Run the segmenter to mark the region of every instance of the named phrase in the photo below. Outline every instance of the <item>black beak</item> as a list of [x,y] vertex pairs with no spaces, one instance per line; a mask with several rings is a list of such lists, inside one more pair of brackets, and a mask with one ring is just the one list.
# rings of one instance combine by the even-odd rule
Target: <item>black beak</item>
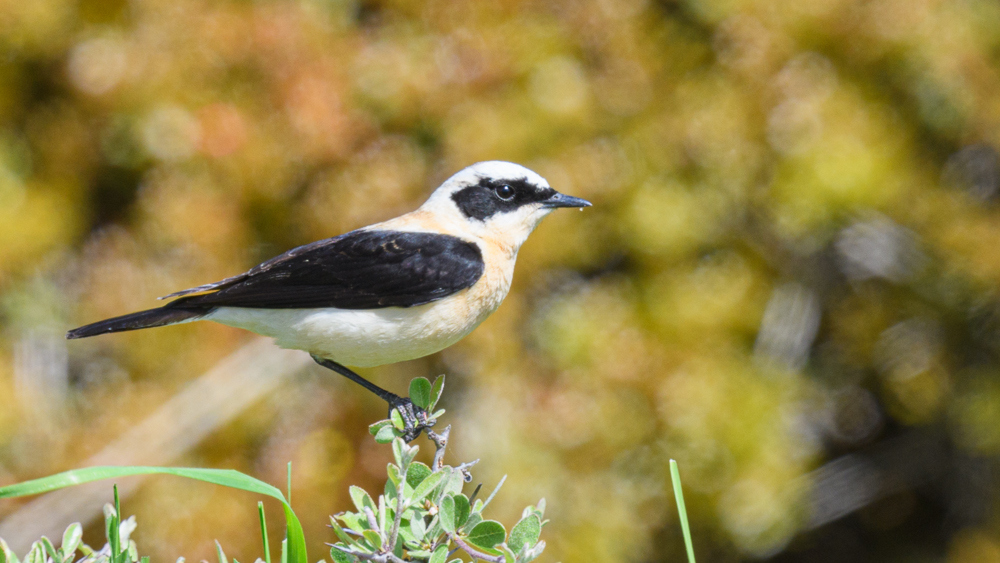
[[556,193],[542,202],[542,206],[548,208],[583,208],[593,206],[590,202],[581,198],[569,196],[560,193]]

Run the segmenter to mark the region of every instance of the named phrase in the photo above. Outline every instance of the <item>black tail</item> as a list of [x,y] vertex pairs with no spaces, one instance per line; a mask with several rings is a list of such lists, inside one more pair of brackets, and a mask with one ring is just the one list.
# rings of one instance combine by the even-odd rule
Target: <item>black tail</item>
[[67,339],[85,338],[102,334],[126,331],[163,326],[173,324],[184,321],[196,319],[207,314],[211,310],[203,309],[196,310],[188,309],[174,308],[169,306],[138,312],[101,321],[86,325],[69,331],[66,335]]

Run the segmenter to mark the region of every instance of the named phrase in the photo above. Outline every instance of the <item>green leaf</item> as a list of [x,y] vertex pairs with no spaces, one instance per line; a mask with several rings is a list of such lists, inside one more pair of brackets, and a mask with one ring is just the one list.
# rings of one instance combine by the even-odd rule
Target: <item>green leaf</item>
[[505,563],[517,563],[517,558],[513,551],[506,545],[501,545],[501,551],[504,557]]
[[409,397],[414,404],[422,409],[426,410],[430,408],[431,402],[431,394],[432,388],[431,383],[425,378],[419,377],[412,380],[409,387]]
[[437,538],[443,534],[443,530],[441,528],[440,517],[434,517],[428,527],[425,537],[430,538]]
[[220,544],[217,539],[215,542],[216,547],[216,551],[218,563],[228,563],[228,560]]
[[410,503],[415,504],[431,493],[444,478],[446,473],[440,471],[431,474],[421,481],[419,485],[415,487],[414,491],[410,498]]
[[388,418],[384,420],[381,420],[370,425],[369,426],[369,433],[373,436],[377,435],[378,431],[385,427],[391,426],[391,422]]
[[419,547],[420,542],[413,534],[409,527],[409,525],[404,523],[400,526],[398,534],[401,542],[405,545],[407,549],[414,549]]
[[384,444],[389,443],[397,436],[397,432],[393,426],[389,425],[381,428],[377,433],[374,438],[377,443]]
[[682,486],[680,478],[678,466],[676,460],[670,459],[669,464],[672,482],[677,506],[688,559],[690,563],[695,563],[695,559],[691,535],[683,494]]
[[390,419],[393,427],[402,432],[405,428],[405,424],[400,413],[397,409],[392,409],[390,415]]
[[394,463],[388,463],[387,466],[387,474],[389,479],[393,484],[394,486],[398,486],[402,479],[399,469]]
[[17,557],[2,538],[0,538],[0,563],[20,563]]
[[348,489],[353,502],[359,512],[364,512],[364,508],[367,507],[375,511],[376,506],[372,498],[364,489],[353,485]]
[[105,519],[105,535],[111,549],[112,563],[119,552],[119,531],[118,518],[115,510],[113,506],[109,504],[105,504],[103,508]]
[[455,468],[450,468],[449,466],[448,471],[447,480],[442,489],[444,493],[459,494],[465,485],[464,477],[461,471]]
[[371,530],[365,530],[362,534],[365,539],[374,547],[376,551],[381,550],[382,546],[382,540],[381,536],[377,531]]
[[60,551],[62,560],[72,559],[82,540],[82,527],[80,523],[72,523],[65,531],[63,535]]
[[392,448],[395,461],[402,471],[404,471],[407,465],[406,458],[405,445],[402,438],[395,438],[392,443]]
[[25,563],[45,563],[46,557],[43,548],[39,542],[35,542],[32,546],[28,554],[25,558]]
[[430,559],[429,559],[428,563],[445,563],[448,554],[448,550],[446,545],[440,545],[434,552]]
[[427,530],[423,517],[416,517],[410,520],[409,529],[415,540],[419,541],[423,541]]
[[309,563],[303,530],[300,522],[280,490],[264,482],[233,470],[131,466],[120,467],[112,466],[99,466],[73,470],[42,478],[0,488],[0,498],[19,497],[44,493],[74,485],[107,479],[139,475],[162,474],[189,478],[260,494],[274,498],[282,502],[284,507],[289,543],[289,560],[293,563]]
[[541,523],[539,519],[535,514],[521,520],[512,528],[507,545],[516,553],[520,553],[523,546],[532,547],[537,543],[541,532]]
[[48,557],[55,561],[59,560],[59,554],[57,550],[50,540],[47,537],[43,536],[39,540],[43,547]]
[[442,500],[439,507],[439,515],[442,529],[446,532],[450,534],[454,533],[457,528],[455,510],[455,502],[453,496],[447,494]]
[[334,517],[330,517],[331,526],[338,537],[345,545],[353,547],[358,547],[360,544],[352,537],[348,535]]
[[503,542],[506,536],[506,532],[502,524],[496,521],[488,520],[479,523],[473,528],[467,537],[468,541],[476,547],[485,548],[491,548]]
[[464,494],[458,494],[453,497],[455,508],[455,520],[456,528],[460,528],[468,521],[471,511],[469,500]]
[[469,517],[467,522],[462,526],[463,530],[467,531],[472,529],[481,522],[483,521],[481,514],[474,511]]
[[432,470],[426,465],[420,462],[416,462],[411,464],[407,471],[406,478],[407,484],[408,484],[415,489],[424,479],[432,473]]
[[343,552],[335,547],[331,547],[330,553],[331,559],[334,563],[354,563],[358,560],[355,557]]
[[259,520],[262,538],[262,545],[265,563],[271,563],[269,545],[269,541],[267,533],[267,527],[263,501],[258,501],[258,506]]
[[359,514],[351,513],[344,513],[338,517],[347,527],[359,534],[368,529],[367,518],[366,518]]
[[437,404],[443,392],[445,381],[445,375],[443,374],[437,377],[434,382],[432,388],[430,398],[430,403],[427,410],[433,409]]

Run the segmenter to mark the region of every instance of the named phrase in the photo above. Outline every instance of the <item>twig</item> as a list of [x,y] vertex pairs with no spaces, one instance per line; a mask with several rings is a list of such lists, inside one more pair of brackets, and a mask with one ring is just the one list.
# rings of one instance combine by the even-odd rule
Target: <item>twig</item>
[[497,556],[490,555],[480,552],[466,543],[456,534],[450,534],[452,541],[467,553],[474,558],[480,559],[494,563],[504,563],[504,556],[501,555]]
[[436,450],[433,462],[433,470],[440,470],[443,466],[443,460],[447,445],[451,429],[451,425],[448,425],[440,434],[436,433],[429,429],[425,430],[429,439],[435,443]]
[[404,497],[404,485],[406,482],[406,476],[410,467],[408,465],[400,477],[400,482],[397,488],[397,501],[393,524],[390,533],[390,537],[388,549],[390,554],[394,550],[398,538],[398,534],[401,523],[401,516],[403,511]]
[[462,473],[463,478],[464,482],[468,483],[472,481],[473,477],[469,469],[477,464],[481,460],[477,459],[470,462],[464,463],[455,468]]

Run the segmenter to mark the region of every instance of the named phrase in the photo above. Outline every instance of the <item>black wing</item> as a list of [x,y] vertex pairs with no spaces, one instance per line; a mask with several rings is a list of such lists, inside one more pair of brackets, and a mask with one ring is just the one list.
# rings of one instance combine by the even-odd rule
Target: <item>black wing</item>
[[472,286],[483,275],[484,263],[478,245],[453,236],[429,233],[360,230],[299,247],[261,264],[241,275],[167,296],[179,298],[167,307],[214,307],[223,306],[257,308],[313,308],[372,309],[390,307],[409,307],[432,302]]

